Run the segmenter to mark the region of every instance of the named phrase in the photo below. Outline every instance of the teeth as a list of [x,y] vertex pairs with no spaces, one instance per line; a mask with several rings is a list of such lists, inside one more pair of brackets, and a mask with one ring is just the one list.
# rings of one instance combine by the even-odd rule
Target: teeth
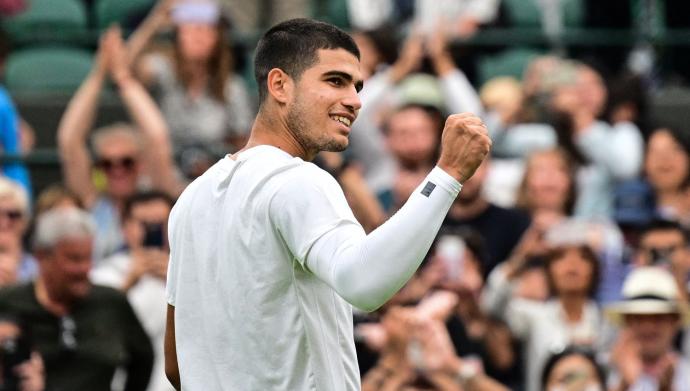
[[351,121],[347,118],[340,116],[333,116],[332,118],[339,122],[340,122],[349,127],[351,125]]

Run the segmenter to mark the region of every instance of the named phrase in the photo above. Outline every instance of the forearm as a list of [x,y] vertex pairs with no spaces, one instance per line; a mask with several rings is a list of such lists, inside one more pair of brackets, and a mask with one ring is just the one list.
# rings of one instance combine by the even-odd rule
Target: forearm
[[464,112],[471,112],[483,117],[482,104],[477,92],[468,80],[463,72],[453,66],[451,70],[445,70],[443,75],[441,75],[441,86],[449,111],[457,113]]
[[308,268],[332,287],[346,300],[358,308],[371,311],[379,307],[404,285],[417,269],[427,253],[453,201],[460,190],[460,184],[440,168],[435,168],[416,190],[407,202],[392,218],[368,235],[363,236],[359,227],[349,225],[334,229],[315,242],[307,259]]
[[136,61],[153,37],[162,27],[165,23],[164,15],[159,12],[157,6],[150,14],[132,34],[128,40],[126,45],[127,49],[127,56],[128,62],[131,66]]
[[174,174],[174,165],[172,159],[172,148],[170,140],[168,127],[162,114],[156,103],[141,83],[130,77],[117,80],[120,96],[130,117],[142,133],[145,144],[150,146],[148,161],[155,187],[172,195],[177,195],[179,187]]
[[83,82],[69,103],[60,121],[57,133],[58,140],[58,144],[62,152],[68,152],[76,148],[85,149],[85,142],[90,129],[93,125],[99,100],[99,96],[103,86],[105,75],[101,70],[94,69]]

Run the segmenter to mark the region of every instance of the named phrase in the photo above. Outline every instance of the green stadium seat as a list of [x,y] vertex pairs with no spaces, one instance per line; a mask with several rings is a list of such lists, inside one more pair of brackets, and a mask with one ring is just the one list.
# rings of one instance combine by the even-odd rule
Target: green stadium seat
[[[509,20],[515,27],[532,28],[541,28],[541,12],[537,4],[537,0],[502,0]],[[584,7],[583,0],[562,0],[561,5],[563,9],[564,22],[566,27],[578,27],[582,25],[584,20]]]
[[13,93],[25,93],[30,92],[71,94],[76,90],[91,69],[93,54],[87,50],[65,47],[37,47],[35,48],[28,48],[12,53],[7,61],[5,79],[7,88]]
[[71,41],[88,33],[87,26],[87,16],[84,4],[78,0],[30,0],[28,9],[20,14],[3,20],[2,25],[16,43],[23,44],[29,42],[44,42]]
[[124,24],[127,20],[127,18],[138,12],[146,10],[153,6],[156,0],[97,0],[94,5],[94,16],[97,27],[101,29],[106,28],[113,23]]
[[543,53],[537,50],[528,48],[511,48],[497,54],[483,57],[479,59],[478,64],[479,82],[483,84],[490,79],[499,76],[511,76],[521,80],[525,69],[532,60]]

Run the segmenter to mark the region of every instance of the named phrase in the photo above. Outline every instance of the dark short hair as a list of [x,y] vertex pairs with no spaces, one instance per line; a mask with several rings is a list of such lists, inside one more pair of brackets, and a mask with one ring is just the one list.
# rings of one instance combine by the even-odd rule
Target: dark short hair
[[655,219],[644,227],[640,235],[640,238],[644,237],[649,234],[653,232],[664,231],[676,231],[681,234],[685,243],[689,242],[688,241],[687,233],[686,231],[679,222],[671,220],[661,219]]
[[171,209],[175,202],[175,199],[166,193],[161,191],[144,191],[142,192],[138,192],[125,199],[122,211],[122,219],[125,220],[131,217],[132,210],[138,205],[155,201],[162,201],[169,205]]
[[318,60],[318,50],[325,49],[344,49],[360,59],[359,51],[354,41],[347,33],[332,25],[322,22],[301,18],[289,20],[278,24],[269,29],[258,42],[254,62],[254,71],[259,90],[259,99],[262,104],[267,96],[267,78],[270,71],[275,68],[281,69],[293,79],[298,80],[305,70],[315,64]]
[[580,356],[586,359],[594,368],[598,383],[605,389],[606,383],[604,371],[597,361],[594,355],[594,352],[587,348],[579,346],[568,346],[563,351],[552,354],[546,361],[542,369],[541,378],[541,389],[546,391],[546,388],[549,376],[554,369],[557,363],[558,363],[563,359],[572,356]]

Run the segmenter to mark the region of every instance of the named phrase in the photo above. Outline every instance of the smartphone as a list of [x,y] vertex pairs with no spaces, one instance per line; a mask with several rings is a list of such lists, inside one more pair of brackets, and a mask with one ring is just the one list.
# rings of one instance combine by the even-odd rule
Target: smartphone
[[151,248],[164,248],[165,242],[164,237],[164,233],[163,224],[157,223],[155,224],[145,224],[145,234],[143,244],[144,247]]
[[460,276],[464,267],[464,260],[466,245],[464,241],[461,237],[454,235],[444,235],[439,240],[436,249],[436,256],[444,263],[447,274],[445,280],[452,281],[456,281]]
[[29,342],[25,336],[21,335],[19,337],[6,339],[0,343],[0,360],[2,363],[1,367],[3,379],[2,384],[2,390],[12,391],[16,391],[20,390],[20,379],[14,371],[15,367],[29,360],[31,352]]

